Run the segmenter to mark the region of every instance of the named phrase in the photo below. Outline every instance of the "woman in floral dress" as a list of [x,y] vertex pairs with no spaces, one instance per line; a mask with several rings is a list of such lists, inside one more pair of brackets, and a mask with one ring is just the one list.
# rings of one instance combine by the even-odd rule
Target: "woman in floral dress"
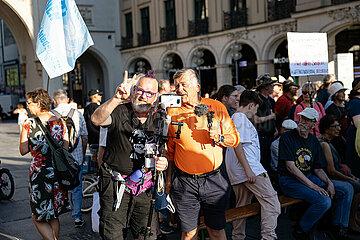
[[[49,146],[44,135],[41,131],[34,118],[29,118],[24,122],[24,127],[21,133],[20,142],[20,152],[23,156],[29,152],[31,153],[30,175],[30,184],[29,188],[30,198],[30,203],[33,221],[38,231],[44,239],[58,239],[60,228],[59,215],[70,210],[67,191],[61,189],[54,173],[52,154]],[[26,94],[28,108],[30,112],[40,119],[44,126],[50,130],[51,134],[56,140],[62,144],[65,149],[68,149],[68,141],[66,131],[66,126],[62,120],[58,119],[48,112],[51,106],[51,99],[47,91],[43,89],[36,89]]]

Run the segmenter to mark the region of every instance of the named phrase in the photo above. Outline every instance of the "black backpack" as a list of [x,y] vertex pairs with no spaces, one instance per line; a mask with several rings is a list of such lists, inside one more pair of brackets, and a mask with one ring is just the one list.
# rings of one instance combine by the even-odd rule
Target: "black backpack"
[[46,139],[51,151],[53,155],[54,171],[56,177],[60,185],[61,189],[66,190],[72,190],[80,184],[79,175],[81,169],[80,167],[72,155],[57,142],[52,136],[48,128],[46,128],[42,123],[39,117],[35,118],[36,122],[40,129],[43,133]]
[[51,110],[50,112],[54,114],[57,118],[61,118],[65,121],[68,132],[69,144],[69,152],[72,153],[76,148],[79,142],[79,137],[77,137],[77,133],[75,127],[74,121],[72,119],[75,110],[73,107],[66,116],[62,116],[60,113],[55,110]]

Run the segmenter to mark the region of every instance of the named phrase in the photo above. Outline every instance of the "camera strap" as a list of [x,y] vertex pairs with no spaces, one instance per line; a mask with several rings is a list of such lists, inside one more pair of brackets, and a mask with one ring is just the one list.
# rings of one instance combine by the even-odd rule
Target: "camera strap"
[[117,211],[120,206],[123,195],[125,191],[126,184],[125,180],[121,175],[121,174],[116,171],[111,169],[108,165],[108,164],[104,162],[103,164],[106,170],[107,171],[111,174],[113,182],[114,181],[115,181],[116,197],[114,204],[114,211]]

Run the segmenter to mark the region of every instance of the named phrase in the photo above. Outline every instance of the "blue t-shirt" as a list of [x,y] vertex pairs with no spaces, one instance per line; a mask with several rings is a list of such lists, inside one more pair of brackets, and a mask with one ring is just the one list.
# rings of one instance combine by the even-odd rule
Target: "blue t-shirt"
[[279,145],[279,152],[278,171],[281,176],[293,176],[286,168],[285,161],[294,161],[296,166],[305,176],[309,174],[313,169],[321,169],[326,168],[327,164],[323,151],[317,138],[313,135],[309,134],[307,139],[301,137],[298,133],[297,128],[289,131],[282,134],[280,138]]
[[348,108],[348,119],[351,120],[352,118],[353,117],[360,114],[360,98],[356,97],[350,101]]
[[330,96],[330,94],[328,90],[329,89],[324,88],[326,89],[322,89],[318,92],[316,100],[317,101],[321,103],[322,103],[323,106],[325,106],[325,105],[328,100]]

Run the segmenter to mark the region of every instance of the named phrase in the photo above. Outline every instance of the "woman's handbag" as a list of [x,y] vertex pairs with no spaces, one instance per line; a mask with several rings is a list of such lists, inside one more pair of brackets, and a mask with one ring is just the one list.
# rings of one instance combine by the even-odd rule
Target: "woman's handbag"
[[61,189],[66,190],[72,190],[80,184],[79,175],[81,169],[80,168],[76,161],[71,154],[58,143],[53,137],[48,129],[44,126],[39,118],[35,118],[37,124],[44,135],[51,150],[53,154],[54,164],[55,164],[54,168],[54,172],[59,182]]

